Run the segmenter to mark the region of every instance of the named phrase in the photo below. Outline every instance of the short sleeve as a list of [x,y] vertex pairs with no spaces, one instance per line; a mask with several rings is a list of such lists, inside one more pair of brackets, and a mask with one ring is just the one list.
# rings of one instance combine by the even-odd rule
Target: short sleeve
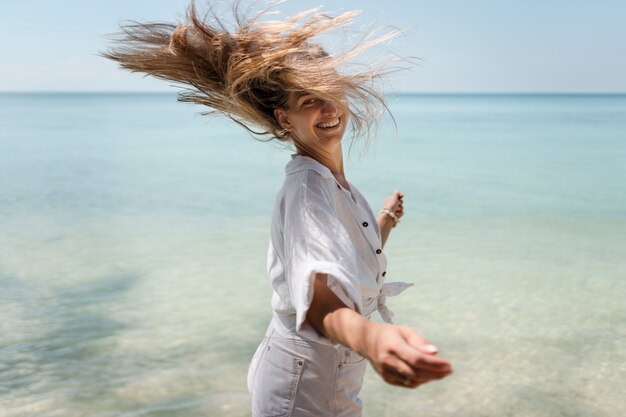
[[314,171],[308,170],[290,184],[290,188],[286,190],[284,212],[284,227],[283,232],[286,261],[285,276],[289,290],[292,304],[296,312],[296,332],[305,338],[328,343],[328,339],[320,335],[305,319],[313,298],[313,284],[316,272],[328,274],[328,286],[346,306],[361,314],[362,310],[360,290],[356,274],[357,268],[357,254],[349,234],[341,222],[337,212],[337,206],[326,179]]

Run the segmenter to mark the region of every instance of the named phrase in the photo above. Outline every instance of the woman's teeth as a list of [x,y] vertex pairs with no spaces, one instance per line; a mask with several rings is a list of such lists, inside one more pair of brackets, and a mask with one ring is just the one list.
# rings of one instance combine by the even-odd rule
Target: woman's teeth
[[322,123],[317,124],[316,127],[326,129],[326,128],[330,128],[338,126],[340,123],[340,118],[337,118],[334,122]]

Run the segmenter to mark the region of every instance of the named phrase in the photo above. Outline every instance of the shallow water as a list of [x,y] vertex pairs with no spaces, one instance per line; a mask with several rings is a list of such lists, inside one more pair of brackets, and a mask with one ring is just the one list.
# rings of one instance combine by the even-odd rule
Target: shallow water
[[[290,151],[251,140],[240,128],[222,120],[196,115],[198,108],[176,102],[172,94],[0,94],[0,405],[0,416],[247,416],[250,408],[245,381],[247,365],[270,317],[270,288],[264,273],[271,209]],[[422,95],[389,97],[398,126],[397,136],[388,118],[381,127],[379,138],[364,158],[347,160],[346,174],[376,209],[395,188],[405,192],[405,216],[385,247],[389,263],[387,279],[414,282],[415,286],[389,302],[399,324],[412,326],[440,348],[440,355],[453,363],[455,375],[412,391],[388,387],[369,369],[362,395],[366,416],[571,416],[618,417],[626,414],[623,388],[626,383],[626,192],[626,95]]]

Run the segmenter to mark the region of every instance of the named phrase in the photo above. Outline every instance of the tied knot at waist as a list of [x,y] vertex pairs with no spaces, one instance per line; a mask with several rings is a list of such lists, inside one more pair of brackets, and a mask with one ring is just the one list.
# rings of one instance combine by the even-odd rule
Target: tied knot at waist
[[398,295],[413,285],[412,283],[398,282],[392,282],[390,283],[385,283],[381,288],[378,296],[377,305],[377,310],[383,320],[387,323],[393,324],[393,320],[394,314],[386,305],[386,301],[387,297],[392,297]]

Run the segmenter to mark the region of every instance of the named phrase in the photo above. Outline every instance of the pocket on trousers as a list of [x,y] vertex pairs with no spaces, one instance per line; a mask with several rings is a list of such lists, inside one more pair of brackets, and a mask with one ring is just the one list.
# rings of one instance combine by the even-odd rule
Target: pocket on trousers
[[340,363],[340,368],[337,375],[343,387],[345,392],[349,392],[354,401],[358,401],[357,395],[360,391],[363,381],[367,366],[366,358],[356,352],[349,350],[344,350],[340,357],[343,357]]
[[270,341],[258,366],[257,374],[254,383],[253,414],[265,417],[284,417],[289,415],[292,411],[301,374],[305,364],[305,360],[288,351],[283,347]]
[[344,350],[341,356],[342,356],[341,362],[345,365],[356,365],[360,364],[365,361],[366,358],[358,353],[354,351],[350,350]]

